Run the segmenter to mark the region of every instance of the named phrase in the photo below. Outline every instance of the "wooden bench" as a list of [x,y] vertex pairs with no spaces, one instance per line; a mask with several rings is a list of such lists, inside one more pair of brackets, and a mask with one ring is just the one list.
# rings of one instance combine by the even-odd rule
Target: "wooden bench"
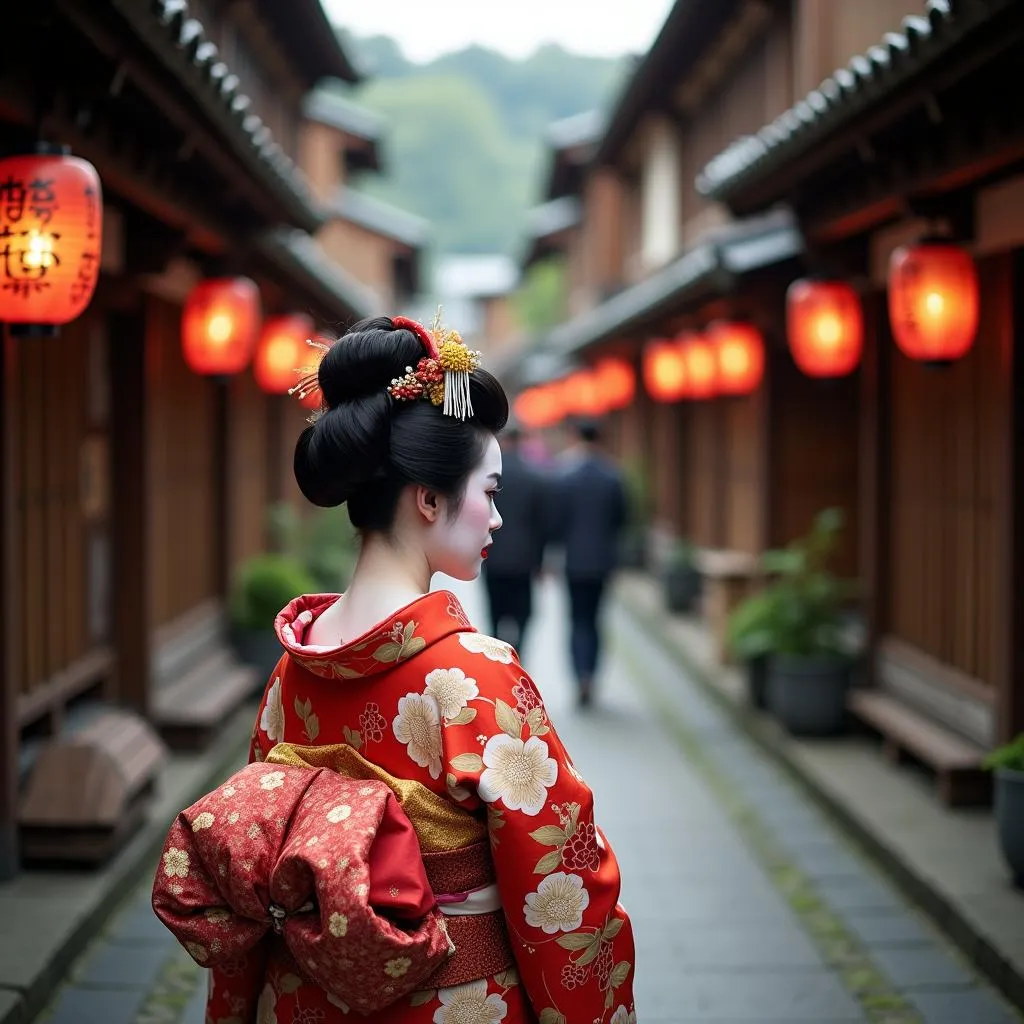
[[883,737],[883,754],[891,761],[898,764],[909,756],[928,767],[935,773],[940,799],[948,807],[983,806],[991,802],[991,783],[989,775],[981,766],[985,751],[922,715],[892,696],[874,689],[853,689],[848,696],[848,708],[854,716]]
[[102,863],[119,850],[140,825],[167,752],[149,723],[132,712],[111,709],[101,711],[84,727],[46,742],[40,749],[28,777],[18,816],[21,850],[26,861],[57,861],[88,864]]
[[254,669],[239,662],[227,647],[219,646],[211,650],[185,673],[160,685],[154,697],[153,717],[165,742],[175,750],[193,750],[205,748],[216,736],[223,725],[237,708],[254,696],[262,683]]
[[760,578],[759,560],[757,556],[742,551],[704,549],[695,554],[695,564],[704,581],[703,611],[714,640],[716,656],[719,662],[725,664],[731,661],[727,641],[729,616],[738,603],[748,595]]

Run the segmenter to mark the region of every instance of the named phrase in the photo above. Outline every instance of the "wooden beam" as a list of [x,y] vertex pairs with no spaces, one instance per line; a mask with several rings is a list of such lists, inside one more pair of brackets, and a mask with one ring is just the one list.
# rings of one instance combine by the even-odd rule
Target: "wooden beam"
[[[892,165],[856,173],[851,169],[818,191],[801,195],[797,201],[800,219],[806,234],[812,242],[828,242],[864,232],[911,212],[917,202],[940,208],[945,198],[955,207],[958,193],[973,193],[988,180],[1004,176],[1015,166],[1024,166],[1024,124],[1023,120],[1015,132],[988,136],[983,144],[970,143],[970,126],[962,126],[961,142],[936,152],[932,160],[914,165]],[[955,135],[955,126],[949,130]]]
[[17,873],[19,863],[17,823],[19,730],[17,699],[21,681],[22,602],[18,589],[20,547],[17,529],[16,486],[17,415],[20,404],[16,399],[19,369],[19,345],[6,328],[0,327],[0,344],[2,351],[0,362],[0,631],[0,776],[0,882],[9,879]]
[[151,377],[146,371],[147,330],[145,308],[140,303],[135,310],[109,313],[107,319],[110,343],[111,390],[115,398],[111,405],[112,489],[116,499],[113,504],[114,639],[116,652],[115,683],[119,701],[147,718],[151,709],[151,666],[149,648],[150,604],[148,525],[148,460],[147,393]]
[[883,294],[875,292],[864,297],[865,343],[860,372],[860,415],[858,465],[859,522],[858,555],[859,559],[858,574],[863,590],[867,653],[863,667],[867,683],[875,683],[877,656],[880,641],[886,627],[888,587],[885,569],[888,561],[888,528],[891,499],[889,484],[889,456],[891,433],[889,422],[891,347],[893,343],[888,328],[888,317]]

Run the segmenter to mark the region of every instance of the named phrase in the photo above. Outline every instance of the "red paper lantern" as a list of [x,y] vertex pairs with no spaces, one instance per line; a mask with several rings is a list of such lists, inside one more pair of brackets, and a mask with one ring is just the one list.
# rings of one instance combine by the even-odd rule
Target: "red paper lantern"
[[595,371],[599,378],[607,407],[609,411],[626,408],[634,401],[636,387],[636,375],[633,367],[627,360],[616,357],[605,357],[596,364]]
[[693,333],[685,333],[678,341],[683,354],[686,379],[686,398],[700,400],[714,398],[718,393],[718,361],[714,347],[704,335]]
[[604,395],[601,377],[592,369],[588,368],[574,372],[562,382],[563,395],[567,413],[589,418],[602,417],[608,410],[607,402]]
[[300,375],[297,371],[311,362],[311,356],[314,351],[306,342],[313,336],[314,324],[310,317],[300,314],[291,314],[271,318],[264,322],[253,361],[253,373],[259,387],[268,394],[285,394],[298,383]]
[[683,353],[676,343],[666,338],[650,342],[645,348],[642,357],[642,374],[645,388],[652,399],[657,402],[668,403],[676,402],[686,396],[687,390],[686,366]]
[[861,298],[850,285],[842,281],[799,280],[792,283],[787,292],[787,330],[789,347],[798,368],[807,376],[818,378],[831,378],[849,375],[858,365],[862,356],[864,334]]
[[888,300],[890,324],[897,346],[910,358],[932,363],[948,363],[965,355],[972,346],[977,332],[979,317],[979,289],[976,268],[971,255],[959,246],[943,243],[922,243],[896,249],[890,258]]
[[559,393],[550,385],[542,385],[527,389],[518,396],[513,404],[514,414],[526,429],[540,429],[553,426],[561,420],[563,412]]
[[758,329],[750,323],[727,321],[718,321],[710,325],[707,331],[707,338],[714,351],[717,362],[717,391],[723,395],[745,395],[756,391],[763,377],[765,359],[763,337]]
[[22,155],[0,159],[0,320],[12,324],[63,325],[79,317],[89,304],[99,276],[102,240],[102,196],[100,180],[94,166],[81,159],[66,155]]
[[247,277],[207,279],[193,288],[186,302],[182,320],[182,343],[186,362],[195,373],[202,375],[232,375],[244,369],[251,359],[258,337],[260,322],[260,301],[258,286]]

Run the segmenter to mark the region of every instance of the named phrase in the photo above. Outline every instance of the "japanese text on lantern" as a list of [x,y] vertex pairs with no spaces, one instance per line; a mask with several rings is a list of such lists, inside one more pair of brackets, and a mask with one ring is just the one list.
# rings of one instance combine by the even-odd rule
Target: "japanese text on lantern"
[[92,296],[99,273],[102,227],[100,182],[93,167],[84,161],[67,156],[20,156],[0,160],[0,320],[15,323],[64,324],[81,314]]

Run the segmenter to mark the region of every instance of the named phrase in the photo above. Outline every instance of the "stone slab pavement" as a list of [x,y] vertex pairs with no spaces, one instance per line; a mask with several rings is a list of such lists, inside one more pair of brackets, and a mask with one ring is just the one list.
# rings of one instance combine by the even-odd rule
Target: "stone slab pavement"
[[[1017,1015],[960,960],[949,943],[934,931],[704,695],[663,650],[651,646],[612,605],[606,619],[609,646],[595,707],[584,713],[576,711],[566,656],[565,603],[560,585],[549,581],[542,586],[522,659],[544,695],[554,724],[595,793],[597,816],[622,864],[624,902],[632,917],[638,946],[635,985],[639,1024],[1021,1024]],[[39,1020],[59,1024],[202,1024],[205,980],[151,914],[145,881],[76,963]],[[471,617],[483,627],[480,588],[445,582],[463,598]]]

